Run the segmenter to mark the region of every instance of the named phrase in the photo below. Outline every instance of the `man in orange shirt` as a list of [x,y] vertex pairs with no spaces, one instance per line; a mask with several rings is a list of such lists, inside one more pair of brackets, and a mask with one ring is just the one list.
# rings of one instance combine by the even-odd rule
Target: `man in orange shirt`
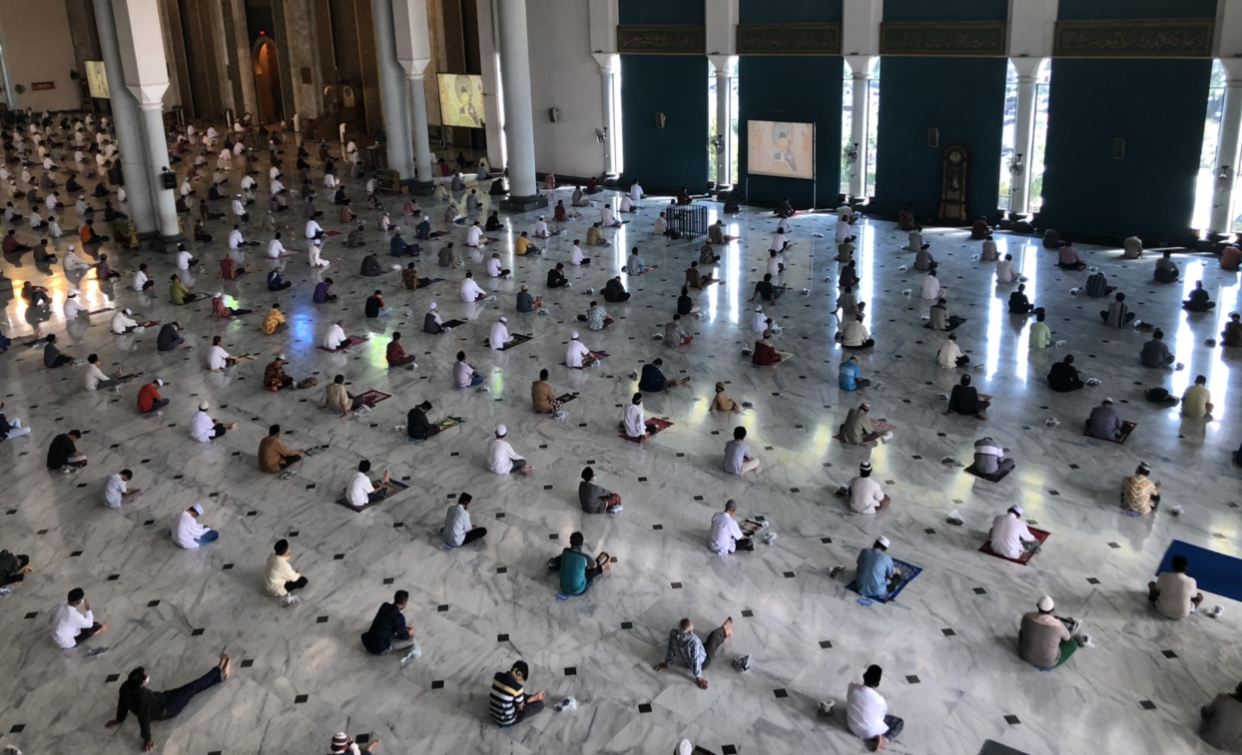
[[151,382],[143,385],[140,389],[137,396],[137,404],[140,411],[145,414],[153,413],[162,409],[169,405],[170,400],[163,398],[159,392],[159,388],[163,386],[164,382],[160,379],[156,379]]
[[279,425],[272,425],[269,429],[269,435],[260,442],[258,454],[258,461],[260,470],[266,473],[274,473],[283,472],[291,466],[301,461],[305,451],[301,450],[290,450],[280,442],[281,429]]
[[88,219],[81,229],[80,236],[82,245],[106,242],[110,240],[108,236],[102,236],[95,233],[93,226],[93,219]]

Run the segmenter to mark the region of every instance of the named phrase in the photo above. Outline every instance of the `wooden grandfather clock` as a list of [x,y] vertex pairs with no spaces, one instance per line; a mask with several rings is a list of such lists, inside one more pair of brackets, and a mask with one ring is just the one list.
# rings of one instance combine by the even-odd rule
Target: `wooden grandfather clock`
[[939,214],[939,218],[943,223],[963,225],[967,224],[967,195],[968,154],[964,147],[955,146],[947,149],[944,156],[942,196]]

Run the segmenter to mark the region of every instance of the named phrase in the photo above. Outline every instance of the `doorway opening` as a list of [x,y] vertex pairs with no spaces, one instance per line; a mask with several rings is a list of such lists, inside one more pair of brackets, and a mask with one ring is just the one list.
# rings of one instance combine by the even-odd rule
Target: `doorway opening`
[[265,37],[256,42],[252,50],[260,123],[271,124],[283,120],[284,112],[277,47],[270,39]]

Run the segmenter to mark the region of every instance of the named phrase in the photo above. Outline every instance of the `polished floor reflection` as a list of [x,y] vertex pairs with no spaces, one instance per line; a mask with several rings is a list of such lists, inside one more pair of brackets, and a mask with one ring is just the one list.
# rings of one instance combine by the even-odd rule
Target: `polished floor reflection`
[[[536,215],[510,217],[498,247],[512,280],[489,281],[481,255],[466,261],[496,302],[460,303],[459,273],[435,265],[441,241],[465,242],[464,227],[423,248],[419,274],[448,279],[409,295],[391,273],[378,281],[357,276],[364,251],[394,264],[374,214],[366,250],[345,250],[339,235],[324,247],[331,269],[316,273],[301,254],[281,261],[292,289],[273,295],[264,286],[266,233],[251,229],[253,274],[231,283],[217,279],[227,225],[212,221],[217,242],[195,249],[207,271],[184,277],[201,293],[221,292],[256,314],[217,323],[204,303],[173,307],[165,294],[172,259],[106,248],[114,267],[131,273],[144,260],[157,283],[150,296],[6,259],[5,274],[51,288],[54,303],[42,328],[60,335],[62,351],[161,379],[172,404],[159,418],[136,414],[136,382],[117,392],[84,393],[82,367],[43,370],[39,351],[16,346],[0,359],[6,413],[33,426],[33,436],[0,444],[0,466],[9,482],[0,547],[31,554],[36,573],[0,604],[0,667],[9,679],[0,732],[28,753],[127,753],[139,746],[136,724],[105,732],[120,677],[145,664],[157,689],[183,683],[207,670],[222,647],[237,661],[233,679],[196,699],[176,721],[154,724],[158,753],[324,752],[336,730],[382,738],[385,753],[668,753],[682,736],[716,753],[862,752],[841,717],[819,718],[818,701],[840,700],[870,662],[886,668],[881,692],[907,726],[893,753],[975,754],[989,738],[1030,754],[1208,752],[1195,736],[1199,706],[1238,682],[1237,603],[1209,594],[1224,616],[1169,623],[1150,611],[1143,588],[1174,538],[1237,556],[1239,539],[1231,398],[1240,388],[1232,351],[1205,345],[1238,306],[1238,278],[1204,257],[1177,257],[1185,284],[1151,284],[1152,259],[1123,263],[1116,250],[1081,248],[1127,295],[1139,318],[1163,327],[1184,371],[1145,370],[1137,360],[1145,334],[1104,328],[1096,313],[1104,304],[1078,293],[1088,274],[1059,271],[1052,254],[1022,238],[999,235],[1062,346],[1030,351],[1026,319],[1006,314],[1007,294],[964,231],[927,231],[940,272],[977,387],[995,397],[987,421],[944,416],[942,399],[963,371],[940,369],[934,357],[945,336],[922,327],[928,308],[902,234],[891,223],[867,221],[857,229],[859,286],[877,348],[859,355],[872,387],[854,396],[837,390],[835,217],[797,216],[781,279],[791,289],[769,313],[782,328],[775,345],[795,358],[773,369],[750,366],[752,288],[764,270],[775,218],[758,210],[725,219],[736,236],[717,268],[723,281],[696,295],[704,317],[687,321],[695,343],[675,351],[658,342],[698,243],[652,237],[660,200],[650,198],[587,267],[569,268],[573,288],[546,291],[546,274],[599,214],[590,209],[539,256],[514,256],[513,241]],[[1095,644],[1052,673],[1041,673],[1015,656],[1017,622],[1043,593],[1084,623]],[[578,698],[576,712],[547,712],[509,731],[491,726],[486,705],[491,675],[521,657],[533,668],[528,689]],[[701,692],[683,672],[653,673],[669,629],[687,615],[704,631],[731,615],[737,628]],[[862,606],[846,588],[857,552],[882,533],[895,557],[924,568],[893,604]],[[359,640],[378,604],[405,588],[424,656],[407,666],[363,653]],[[45,616],[72,586],[84,587],[108,633],[108,654],[93,659],[52,646]],[[646,410],[675,424],[641,447],[617,438],[616,423],[636,386],[628,373],[654,357],[690,384],[645,399]],[[545,564],[576,529],[620,561],[586,596],[560,603]],[[1018,501],[1051,539],[1028,567],[979,554],[991,517]],[[66,326],[62,302],[76,288],[89,310],[130,306],[140,320],[179,321],[194,351],[159,354],[153,329],[136,337],[111,335],[108,311]],[[709,519],[732,497],[745,515],[767,516],[777,540],[750,553],[715,557],[705,546]],[[636,245],[653,272],[623,279],[634,298],[607,308],[618,325],[595,334],[574,320]],[[310,584],[300,605],[286,610],[262,592],[261,569],[274,541],[285,536]],[[334,504],[361,457],[409,484],[408,490],[360,514]],[[257,471],[255,452],[270,423],[281,423],[288,447],[330,446],[287,481]],[[897,428],[893,440],[868,451],[830,440],[847,409],[865,398]],[[855,516],[831,493],[868,459],[895,504],[879,516]],[[1152,517],[1127,518],[1117,506],[1120,480],[1145,460],[1164,483],[1165,507]],[[1216,408],[1214,420],[1188,420],[1144,401],[1143,389],[1161,384],[1178,396],[1197,374],[1206,375]],[[969,460],[973,441],[986,433],[1006,446],[1018,469],[1000,484],[984,483],[941,460]],[[451,496],[471,492],[473,519],[490,530],[483,543],[444,553],[437,533]],[[394,396],[348,422],[320,409],[325,384],[342,373],[355,394],[372,388]],[[1106,395],[1139,427],[1125,445],[1089,441],[1080,423]],[[176,549],[166,531],[175,513],[197,502],[222,539],[198,552]],[[422,399],[466,423],[421,446],[404,442],[405,411]],[[47,474],[42,460],[54,434],[78,426],[91,465],[76,475]],[[586,463],[625,501],[620,517],[585,516],[577,506],[576,485]],[[498,422],[536,473],[501,478],[486,471],[485,448]],[[720,471],[724,443],[736,424],[747,426],[762,472],[741,480]],[[564,423],[531,412],[528,386],[545,367],[556,392],[579,391]],[[1066,395],[1049,391],[1044,375],[1067,352],[1101,386]],[[272,395],[261,388],[263,365],[282,351],[295,378],[318,376],[316,389]],[[204,398],[217,418],[241,427],[209,446],[188,438],[190,416]],[[100,506],[105,478],[128,466],[144,494],[117,512]],[[575,372],[559,366],[575,328],[588,346],[611,354],[599,367]],[[4,334],[23,341],[44,315],[16,298],[4,308]],[[316,348],[333,320],[371,340],[351,353],[329,354]],[[229,352],[259,357],[223,374],[203,370],[212,335],[223,335]],[[452,391],[451,366],[462,348],[491,391]],[[499,315],[532,342],[496,353],[481,345]],[[1178,302],[1199,278],[1219,303],[1213,314],[1185,314]],[[729,417],[707,412],[717,380],[754,409]],[[398,329],[419,369],[386,371],[383,350]],[[513,300],[521,283],[545,296],[550,315],[517,315]],[[445,318],[469,321],[445,336],[420,333],[430,301]],[[265,337],[257,325],[273,300],[288,313],[290,331]],[[292,199],[285,246],[303,250],[300,200]],[[378,287],[395,314],[366,320],[364,298]],[[313,305],[310,289],[332,276],[339,303]],[[755,667],[738,674],[727,661],[751,653]],[[421,200],[443,230],[442,206]],[[383,200],[398,223],[401,201]]]

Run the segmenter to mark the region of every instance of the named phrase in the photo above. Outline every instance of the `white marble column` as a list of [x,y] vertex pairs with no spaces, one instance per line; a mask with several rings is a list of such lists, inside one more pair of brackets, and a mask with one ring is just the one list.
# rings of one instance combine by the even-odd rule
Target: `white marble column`
[[127,193],[128,212],[141,238],[149,238],[159,233],[153,208],[149,172],[146,165],[147,151],[142,115],[137,101],[123,84],[124,76],[114,18],[109,0],[94,0],[101,50],[107,76],[112,85],[110,93],[113,117],[119,148],[120,159]]
[[[1018,74],[1018,83],[1014,155],[1010,164],[1006,167],[1011,171],[1011,185],[1009,209],[1011,213],[1026,214],[1030,206],[1031,168],[1035,119],[1038,70],[1045,59],[1035,57],[1011,58]],[[1014,172],[1011,167],[1017,164],[1021,171]]]
[[416,178],[410,128],[408,91],[402,66],[398,61],[397,47],[394,34],[394,0],[372,0],[375,32],[377,62],[381,91],[381,104],[387,139],[386,145],[389,168],[398,172],[403,185],[411,182]]
[[124,83],[137,99],[142,110],[147,149],[146,171],[149,177],[160,236],[158,247],[166,252],[175,251],[177,242],[182,239],[176,211],[174,189],[163,189],[160,175],[168,166],[168,150],[162,115],[164,95],[170,84],[157,0],[113,0],[112,5],[124,75]]
[[411,190],[414,194],[427,196],[433,193],[433,170],[428,125],[425,86],[425,71],[431,60],[430,38],[425,0],[389,0],[392,4],[396,59],[404,69],[406,86],[409,105],[408,114],[409,125],[407,133],[413,140],[413,159],[416,172],[416,180]]
[[717,188],[725,187],[732,184],[731,165],[732,146],[731,71],[733,56],[725,55],[710,55],[709,57],[715,68],[716,92],[716,132],[713,136],[720,138],[720,150],[716,153],[717,181]]
[[595,54],[601,77],[601,107],[602,129],[608,137],[605,144],[601,146],[603,157],[603,173],[608,176],[613,176],[617,174],[616,166],[615,127],[615,104],[614,100],[615,76],[614,57],[610,54]]
[[1241,142],[1240,135],[1242,128],[1242,60],[1234,58],[1222,58],[1221,63],[1225,67],[1228,77],[1224,100],[1220,135],[1215,170],[1215,178],[1209,225],[1209,230],[1215,233],[1227,234],[1232,232],[1233,208],[1233,192],[1236,185]]
[[875,56],[849,56],[847,62],[851,69],[852,87],[852,103],[850,145],[856,147],[857,155],[850,167],[849,186],[849,193],[855,200],[865,196],[866,188],[867,159],[870,109],[869,104],[869,86],[875,60]]
[[510,196],[500,206],[510,211],[524,212],[548,205],[547,198],[537,193],[535,167],[532,105],[530,80],[526,0],[496,0],[500,42],[501,73],[504,90],[505,125],[508,160]]

